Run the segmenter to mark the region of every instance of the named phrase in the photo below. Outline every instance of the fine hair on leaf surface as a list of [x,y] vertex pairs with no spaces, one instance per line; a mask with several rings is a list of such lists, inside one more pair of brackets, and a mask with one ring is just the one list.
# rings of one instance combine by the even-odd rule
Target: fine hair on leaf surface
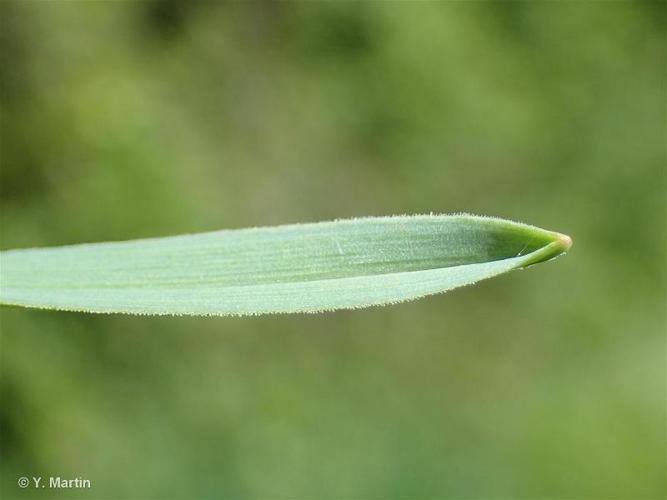
[[372,217],[326,222],[231,230],[120,242],[85,244],[47,248],[9,250],[0,252],[0,304],[84,312],[159,315],[252,315],[272,313],[316,312],[391,304],[442,292],[552,259],[566,252],[571,245],[571,238],[562,234],[502,219],[461,214]]

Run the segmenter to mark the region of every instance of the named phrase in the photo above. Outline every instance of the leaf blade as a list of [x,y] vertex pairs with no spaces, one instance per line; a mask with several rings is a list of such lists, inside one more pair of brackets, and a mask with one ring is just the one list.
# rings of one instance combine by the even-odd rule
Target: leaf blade
[[0,253],[0,303],[35,307],[92,312],[117,312],[135,314],[244,315],[272,313],[307,312],[365,307],[405,301],[467,285],[502,273],[550,259],[566,251],[570,244],[564,235],[500,219],[463,215],[433,215],[367,218],[320,223],[222,231],[174,237],[39,249],[13,250]]

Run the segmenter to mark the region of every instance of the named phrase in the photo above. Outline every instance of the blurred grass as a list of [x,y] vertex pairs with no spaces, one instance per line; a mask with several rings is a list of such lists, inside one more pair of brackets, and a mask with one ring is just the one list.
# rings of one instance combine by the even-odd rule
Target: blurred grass
[[534,272],[513,274],[473,288],[396,307],[321,315],[236,319],[137,318],[1,309],[0,397],[1,489],[4,498],[29,498],[37,493],[15,487],[19,475],[83,476],[93,481],[92,491],[48,492],[50,497],[129,498],[289,497],[438,498],[660,498],[665,496],[665,273],[665,7],[663,2],[356,3],[262,2],[4,2],[0,3],[0,199],[2,248],[67,244],[363,215],[467,211],[512,218],[572,234],[576,245],[569,256]]

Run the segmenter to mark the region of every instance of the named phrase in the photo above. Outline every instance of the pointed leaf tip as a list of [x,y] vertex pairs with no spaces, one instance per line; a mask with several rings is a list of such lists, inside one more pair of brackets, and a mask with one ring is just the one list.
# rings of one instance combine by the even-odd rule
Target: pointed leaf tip
[[562,246],[563,252],[566,252],[572,247],[573,241],[571,237],[565,234],[559,233],[557,233],[558,237],[558,240]]

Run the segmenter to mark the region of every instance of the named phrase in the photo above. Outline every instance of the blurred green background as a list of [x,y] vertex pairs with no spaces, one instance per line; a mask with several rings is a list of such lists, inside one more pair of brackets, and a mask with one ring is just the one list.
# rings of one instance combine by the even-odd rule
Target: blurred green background
[[[350,312],[237,319],[104,316],[2,307],[0,411],[2,498],[293,498],[663,498],[665,494],[666,343],[665,2],[166,2],[1,2],[1,249],[124,239],[365,215],[463,211],[511,218],[573,235],[572,253],[555,262],[447,294],[397,306]],[[19,490],[18,476],[84,477],[93,481],[91,491]]]

